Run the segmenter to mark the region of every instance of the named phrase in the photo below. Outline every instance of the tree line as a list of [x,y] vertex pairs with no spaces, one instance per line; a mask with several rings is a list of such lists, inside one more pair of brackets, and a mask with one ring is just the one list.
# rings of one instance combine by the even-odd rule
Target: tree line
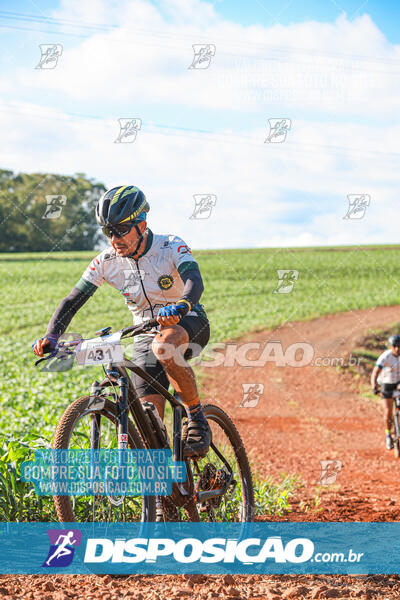
[[96,204],[105,189],[104,185],[91,179],[80,173],[70,176],[38,173],[26,174],[0,169],[0,252],[21,252],[87,250],[93,250],[101,235],[94,213]]

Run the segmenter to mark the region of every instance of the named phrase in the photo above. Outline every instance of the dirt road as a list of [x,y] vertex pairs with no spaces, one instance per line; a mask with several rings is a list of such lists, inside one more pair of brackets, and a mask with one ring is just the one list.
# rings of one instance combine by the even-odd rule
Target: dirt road
[[[282,472],[299,474],[306,485],[299,493],[299,501],[315,497],[317,485],[321,475],[321,460],[339,460],[342,464],[335,485],[319,486],[322,510],[304,512],[294,505],[294,512],[283,520],[394,521],[400,517],[400,461],[396,462],[392,453],[384,449],[384,428],[380,402],[363,398],[359,392],[357,382],[350,373],[342,372],[332,366],[277,367],[273,362],[268,362],[262,367],[222,367],[211,369],[206,382],[206,395],[218,402],[232,415],[252,458],[252,466],[263,476],[272,475],[275,479]],[[254,342],[281,341],[284,351],[291,343],[306,342],[313,346],[315,353],[313,362],[328,364],[329,358],[348,360],[348,356],[369,328],[379,329],[400,320],[400,307],[381,307],[367,311],[356,311],[332,315],[307,322],[289,323],[272,332],[252,334],[241,340]],[[242,383],[263,383],[264,391],[256,407],[250,408],[240,407],[243,397]],[[249,359],[259,357],[260,351],[254,350],[247,353]]]
[[[279,367],[268,361],[264,367],[240,366],[205,369],[204,398],[221,405],[233,417],[249,451],[253,467],[262,476],[278,478],[281,472],[298,474],[305,483],[294,499],[292,512],[275,520],[306,521],[397,521],[400,515],[400,464],[384,447],[384,432],[380,404],[361,397],[354,377],[331,366]],[[110,600],[125,598],[141,600],[179,598],[246,598],[250,599],[313,598],[371,598],[379,600],[400,598],[400,576],[234,576],[186,576],[117,578],[94,576],[59,576],[0,576],[0,594],[3,598],[54,599],[80,598]],[[241,340],[265,343],[270,340],[282,342],[284,349],[295,342],[307,342],[313,346],[317,358],[346,358],[369,328],[382,328],[400,320],[400,309],[396,306],[332,315],[303,323],[289,323],[272,332],[250,334]],[[254,408],[239,407],[243,399],[242,383],[264,384],[264,392]],[[321,460],[334,460],[342,462],[335,484],[317,486],[321,475]],[[257,351],[248,352],[248,358],[253,358]]]

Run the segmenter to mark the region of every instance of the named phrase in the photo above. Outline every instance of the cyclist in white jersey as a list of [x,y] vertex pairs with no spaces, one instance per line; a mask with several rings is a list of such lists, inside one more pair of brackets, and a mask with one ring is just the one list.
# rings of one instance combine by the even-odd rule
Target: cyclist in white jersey
[[[105,281],[120,292],[133,316],[135,325],[156,316],[160,325],[135,342],[133,360],[167,389],[170,382],[184,403],[188,417],[186,440],[184,450],[185,456],[196,457],[204,456],[207,452],[211,441],[211,432],[201,407],[194,374],[187,360],[197,355],[208,342],[210,333],[208,318],[199,300],[203,290],[203,285],[199,267],[186,243],[179,236],[154,234],[147,226],[147,213],[150,208],[143,192],[134,186],[119,186],[107,191],[96,206],[96,218],[105,235],[110,238],[111,245],[94,258],[68,296],[63,299],[50,320],[45,336],[35,341],[32,347],[36,355],[43,356],[43,351],[53,349],[59,337],[67,328],[73,316]],[[141,400],[153,402],[163,419],[165,399],[140,377],[134,374],[136,389]]]
[[371,386],[375,393],[377,390],[377,384],[381,385],[381,392],[383,400],[384,409],[385,431],[385,445],[388,450],[393,449],[393,441],[391,433],[393,410],[393,393],[400,382],[400,335],[393,335],[389,337],[388,342],[391,347],[379,356],[371,375]]

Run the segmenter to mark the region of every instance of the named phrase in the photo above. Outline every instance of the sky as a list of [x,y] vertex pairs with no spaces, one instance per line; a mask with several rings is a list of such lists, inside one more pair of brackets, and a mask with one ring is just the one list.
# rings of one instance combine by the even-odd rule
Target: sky
[[[2,136],[0,167],[25,172],[82,173],[109,186],[134,184],[144,191],[151,206],[148,222],[153,232],[178,234],[194,248],[264,247],[388,243],[399,243],[397,190],[399,186],[399,160],[400,2],[372,0],[232,0],[211,2],[198,0],[27,0],[10,2],[0,2],[0,128]],[[40,58],[48,46],[52,46],[56,58],[46,63]],[[128,122],[137,132],[124,137],[121,127]]]

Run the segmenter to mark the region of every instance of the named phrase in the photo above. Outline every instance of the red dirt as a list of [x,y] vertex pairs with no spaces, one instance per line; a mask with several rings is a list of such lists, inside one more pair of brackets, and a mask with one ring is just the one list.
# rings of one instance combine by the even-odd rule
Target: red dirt
[[[396,475],[400,466],[384,446],[384,427],[380,403],[363,398],[359,391],[354,376],[333,367],[312,366],[296,367],[276,367],[274,363],[268,361],[264,367],[222,367],[211,369],[205,384],[205,396],[213,396],[233,417],[251,457],[252,468],[263,477],[270,475],[276,480],[281,473],[298,473],[305,484],[299,492],[293,507],[293,512],[276,520],[303,521],[394,521],[400,517],[400,480]],[[289,323],[272,332],[263,332],[246,336],[242,341],[259,341],[263,345],[268,341],[281,341],[284,349],[294,342],[307,342],[313,345],[316,357],[343,357],[347,363],[348,356],[368,329],[385,327],[400,318],[399,307],[379,307],[366,311],[357,311],[336,314],[306,322]],[[299,502],[314,499],[321,472],[320,460],[338,459],[344,464],[338,473],[335,485],[319,486],[320,503],[319,510],[299,510]],[[255,408],[239,408],[243,395],[241,384],[247,382],[264,383],[264,392]],[[249,351],[247,357],[254,358],[261,352]],[[224,400],[217,394],[222,388]]]
[[[208,400],[221,405],[233,418],[242,436],[251,459],[252,468],[261,475],[278,479],[282,472],[299,474],[304,482],[292,502],[292,512],[276,518],[265,516],[265,520],[288,521],[396,521],[400,515],[400,479],[397,474],[400,464],[384,447],[384,430],[380,404],[361,397],[353,376],[331,367],[306,366],[301,368],[277,367],[269,361],[264,367],[224,367],[204,369],[207,376],[203,384],[203,403]],[[128,577],[55,575],[51,576],[0,576],[0,598],[14,598],[66,600],[72,598],[112,600],[122,598],[141,600],[179,598],[217,598],[246,599],[361,598],[381,600],[400,598],[400,577],[392,575],[360,576],[317,575],[245,576],[132,576]],[[346,358],[369,328],[380,329],[400,319],[400,309],[396,306],[330,315],[307,322],[288,323],[274,331],[249,334],[240,341],[259,341],[263,345],[269,340],[281,340],[284,348],[295,342],[309,342],[315,347],[315,356]],[[320,460],[339,459],[343,464],[335,484],[316,486],[321,474]],[[264,392],[255,408],[239,408],[243,396],[242,383],[264,383]],[[315,497],[318,489],[320,501],[316,508]]]

